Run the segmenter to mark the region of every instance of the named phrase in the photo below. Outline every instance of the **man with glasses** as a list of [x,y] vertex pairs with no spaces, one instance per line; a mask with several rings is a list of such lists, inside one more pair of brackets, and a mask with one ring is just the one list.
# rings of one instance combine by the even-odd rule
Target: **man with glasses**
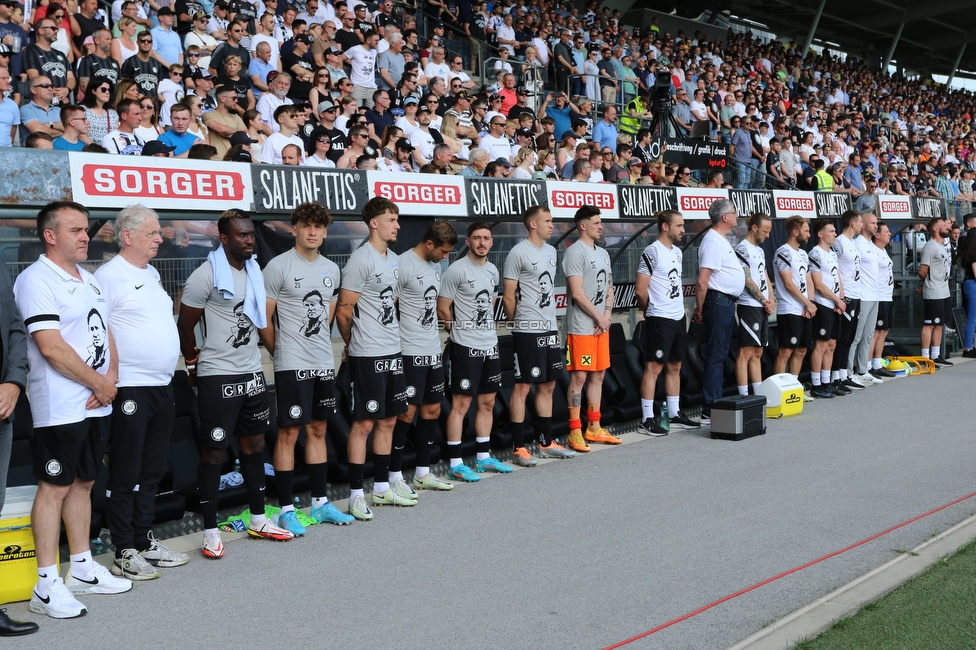
[[152,56],[154,40],[152,34],[147,31],[137,36],[138,49],[135,55],[130,57],[123,63],[122,70],[123,77],[135,80],[142,95],[156,98],[162,69],[162,65]]
[[366,148],[369,144],[369,134],[366,127],[357,125],[349,129],[348,143],[342,156],[336,163],[336,168],[350,169],[354,168],[356,160],[366,152]]
[[82,151],[86,144],[92,143],[87,135],[88,129],[87,119],[84,107],[76,105],[69,105],[61,108],[61,119],[64,132],[53,141],[53,150],[70,151]]
[[[224,42],[228,39],[229,23],[229,17],[228,6],[225,0],[217,0],[213,6],[213,14],[208,21],[206,30],[208,34],[218,41]],[[294,19],[294,11],[292,17]]]
[[53,96],[60,103],[68,103],[70,91],[74,89],[76,82],[72,67],[63,53],[52,47],[58,35],[59,26],[52,19],[41,19],[36,29],[36,42],[25,48],[22,57],[23,68],[29,80],[33,80],[43,74],[49,81],[54,89]]
[[217,149],[217,156],[219,160],[231,149],[230,138],[239,131],[248,131],[239,115],[232,111],[230,107],[236,103],[236,92],[233,87],[221,85],[215,91],[217,103],[217,108],[204,114],[203,121],[209,132],[211,145]]
[[444,82],[445,86],[449,85],[450,79],[451,67],[445,62],[445,53],[444,48],[439,45],[431,49],[431,59],[424,68],[424,73],[427,78],[429,83],[436,77],[441,78]]
[[490,160],[504,159],[511,163],[512,159],[512,147],[504,131],[506,121],[502,116],[495,115],[490,120],[488,124],[489,129],[488,133],[481,138],[478,146],[486,151]]
[[866,191],[858,197],[855,205],[855,209],[862,214],[869,212],[875,213],[876,209],[876,197],[878,189],[878,182],[869,175],[866,175],[865,180]]
[[738,214],[734,204],[728,199],[718,199],[712,203],[708,211],[712,226],[704,235],[698,252],[700,269],[697,282],[696,305],[692,321],[705,324],[706,334],[706,348],[702,383],[703,397],[701,424],[710,425],[711,404],[723,396],[724,361],[728,356],[735,319],[736,302],[745,285],[745,275],[740,262],[726,236],[736,226]]
[[246,20],[235,19],[229,25],[227,31],[227,41],[218,47],[213,53],[208,70],[212,75],[217,76],[224,71],[224,58],[235,54],[241,58],[242,70],[247,71],[250,65],[251,56],[249,51],[240,44],[246,33]]
[[111,55],[112,36],[110,31],[105,28],[99,28],[91,36],[96,49],[90,54],[83,56],[78,63],[79,90],[81,94],[86,93],[90,82],[100,83],[102,80],[110,82],[113,91],[121,75],[121,66]]
[[[555,88],[559,91],[564,92],[568,87],[570,75],[580,75],[582,71],[577,65],[575,54],[570,38],[570,34],[568,30],[564,29],[560,31],[558,44],[557,42],[553,49],[553,55],[555,70]],[[582,38],[580,35],[577,39],[579,43],[578,48],[582,43]]]
[[52,140],[64,133],[60,118],[60,108],[52,105],[54,90],[51,80],[45,76],[36,76],[29,81],[30,87],[31,101],[20,108],[20,134],[21,142],[25,142],[29,135],[36,132],[44,133],[51,136]]
[[[11,20],[15,9],[21,6],[18,0],[0,0],[0,41],[11,49],[15,42],[25,44],[29,42],[28,33],[19,25]],[[22,60],[23,50],[15,53],[11,53],[9,65],[9,69],[12,76],[19,77],[22,71]]]
[[[211,56],[218,45],[217,39],[207,32],[208,21],[210,17],[204,11],[198,11],[192,15],[192,27],[184,37],[184,46],[187,51],[188,60],[190,67],[208,69],[211,61]],[[195,45],[199,48],[195,56],[189,49],[191,45]]]
[[463,70],[463,59],[458,55],[451,56],[450,81],[452,85],[452,94],[456,95],[458,91],[453,89],[454,86],[460,82],[460,86],[459,90],[465,90],[469,91],[477,85],[472,78]]
[[355,30],[355,14],[351,11],[347,11],[343,14],[342,21],[342,27],[336,33],[335,37],[344,52],[348,52],[352,48],[361,45],[363,41]]

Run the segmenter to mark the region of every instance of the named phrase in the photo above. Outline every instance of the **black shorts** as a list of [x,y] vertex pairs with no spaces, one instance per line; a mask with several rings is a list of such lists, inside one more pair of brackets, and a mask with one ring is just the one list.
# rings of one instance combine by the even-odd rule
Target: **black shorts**
[[779,348],[796,349],[808,349],[811,342],[812,324],[812,320],[799,315],[782,314],[777,317],[778,338]]
[[841,315],[840,325],[840,329],[837,337],[839,345],[846,346],[850,346],[855,338],[858,321],[860,314],[860,298],[844,298],[847,305],[845,313]]
[[32,439],[32,450],[35,478],[48,483],[62,486],[71,485],[77,478],[84,481],[92,481],[96,479],[109,440],[111,416],[87,418],[77,423],[34,428]]
[[309,424],[313,421],[326,421],[336,413],[335,369],[324,370],[295,370],[275,372],[275,391],[278,426],[285,427]]
[[407,394],[402,356],[398,354],[379,357],[349,357],[352,388],[352,417],[353,421],[393,418],[407,411]]
[[445,386],[445,374],[441,352],[433,355],[403,355],[407,402],[414,405],[429,404],[440,404],[444,396]]
[[893,301],[882,301],[878,303],[878,313],[875,331],[887,331],[891,329],[893,310]]
[[817,310],[813,320],[812,326],[813,340],[822,341],[836,340],[839,336],[841,324],[842,314],[838,314],[830,307],[817,303]]
[[685,352],[688,348],[688,329],[685,325],[685,317],[681,316],[681,320],[672,320],[668,318],[656,318],[652,316],[644,319],[644,361],[656,363],[680,363],[685,360]]
[[452,342],[449,346],[451,389],[453,394],[470,395],[468,396],[496,393],[501,390],[501,364],[497,345],[488,350],[481,350],[458,345]]
[[515,361],[515,383],[542,383],[556,381],[562,374],[565,364],[565,356],[560,347],[558,331],[543,333],[512,332]]
[[923,325],[928,326],[940,326],[946,324],[946,317],[947,313],[946,308],[947,299],[923,299]]
[[744,305],[738,305],[737,310],[739,321],[739,347],[766,347],[768,343],[768,316],[764,308]]
[[264,435],[270,428],[270,406],[263,372],[235,375],[222,375],[198,377],[197,382],[200,419],[200,444],[205,447],[223,449],[229,444],[228,433],[232,432],[238,438]]

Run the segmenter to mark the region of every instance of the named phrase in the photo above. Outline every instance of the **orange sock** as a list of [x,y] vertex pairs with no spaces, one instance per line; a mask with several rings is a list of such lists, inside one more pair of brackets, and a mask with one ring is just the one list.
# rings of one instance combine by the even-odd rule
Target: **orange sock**
[[582,425],[580,417],[581,407],[573,407],[569,406],[569,415],[568,422],[570,430],[574,430],[581,429]]

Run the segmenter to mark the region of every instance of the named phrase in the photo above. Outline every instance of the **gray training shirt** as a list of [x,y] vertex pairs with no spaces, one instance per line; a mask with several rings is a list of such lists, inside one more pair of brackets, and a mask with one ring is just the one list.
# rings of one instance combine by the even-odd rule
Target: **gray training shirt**
[[557,331],[555,294],[554,293],[556,269],[556,251],[551,245],[545,244],[539,249],[527,239],[513,247],[506,258],[504,269],[504,279],[518,281],[518,287],[516,291],[517,303],[515,315],[514,331],[538,333]]
[[493,302],[497,295],[499,276],[498,268],[490,262],[480,265],[473,261],[466,255],[453,263],[445,273],[441,283],[440,296],[453,301],[452,306],[453,323],[450,334],[451,341],[461,346],[481,350],[488,350],[496,346],[498,342],[493,313]]
[[921,254],[920,264],[929,266],[927,277],[923,283],[923,299],[944,299],[950,296],[948,281],[951,258],[951,254],[948,248],[943,244],[931,239],[926,242]]
[[[612,282],[610,259],[606,251],[599,247],[591,247],[577,241],[567,249],[562,262],[563,273],[567,277],[581,277],[585,295],[600,313],[604,313],[609,288]],[[575,304],[572,299],[572,292],[567,289],[566,334],[581,335],[593,335],[595,323],[592,317]]]
[[236,375],[262,371],[258,346],[258,333],[251,321],[243,312],[247,275],[246,271],[230,268],[234,282],[234,299],[227,299],[215,288],[213,267],[207,259],[188,278],[180,301],[187,306],[204,310],[202,321],[204,340],[199,357],[197,375],[202,376]]
[[361,294],[355,308],[348,354],[355,357],[380,357],[401,353],[400,331],[395,308],[396,292],[399,274],[398,265],[398,256],[390,249],[382,256],[368,241],[352,253],[343,270],[340,288]]
[[399,299],[402,352],[409,355],[436,355],[441,353],[441,345],[437,327],[438,323],[436,311],[437,296],[441,278],[439,265],[425,260],[411,250],[399,257],[399,275],[397,292]]
[[274,316],[275,332],[274,371],[313,370],[335,369],[329,321],[330,317],[330,303],[337,299],[340,282],[340,273],[337,265],[322,255],[310,262],[293,248],[271,260],[264,270],[267,297],[277,302]]

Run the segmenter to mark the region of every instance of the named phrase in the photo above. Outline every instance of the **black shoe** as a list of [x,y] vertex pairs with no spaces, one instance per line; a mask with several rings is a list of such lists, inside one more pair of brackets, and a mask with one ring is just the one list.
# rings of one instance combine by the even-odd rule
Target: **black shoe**
[[826,399],[833,398],[834,395],[830,388],[822,385],[813,387],[810,391],[810,396],[820,399]]
[[637,432],[641,434],[653,437],[660,437],[668,435],[668,433],[664,428],[659,425],[657,421],[649,417],[637,425]]
[[879,369],[873,369],[869,371],[871,375],[883,379],[888,378],[892,378],[896,376],[894,373],[884,368]]
[[686,416],[682,412],[678,412],[676,415],[670,418],[670,425],[675,428],[682,429],[697,429],[701,427],[700,423]]
[[835,395],[844,396],[851,394],[853,391],[845,385],[842,381],[838,379],[830,385],[830,389]]
[[853,390],[862,390],[866,387],[862,384],[849,377],[848,379],[842,381],[842,384],[846,387]]
[[976,348],[968,350],[966,350],[962,351],[962,357],[967,358],[976,358]]
[[38,624],[33,622],[16,621],[10,618],[6,613],[6,609],[0,609],[0,637],[6,637],[27,635],[37,632],[39,628]]
[[949,367],[953,365],[953,363],[949,361],[942,356],[931,360],[937,365],[942,366]]

